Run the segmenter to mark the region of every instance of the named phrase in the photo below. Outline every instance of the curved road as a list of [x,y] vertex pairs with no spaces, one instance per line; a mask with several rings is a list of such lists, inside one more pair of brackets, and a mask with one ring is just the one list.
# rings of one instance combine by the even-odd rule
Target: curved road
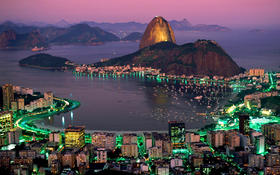
[[33,121],[38,119],[41,118],[52,116],[60,113],[70,111],[79,107],[80,106],[80,102],[72,100],[67,99],[63,99],[55,97],[54,96],[54,100],[61,101],[64,105],[61,107],[56,108],[52,111],[46,110],[40,112],[24,114],[25,115],[20,116],[15,123],[15,126],[27,131],[43,134],[45,135],[50,133],[51,131],[46,129],[42,129],[38,128],[35,126],[30,125]]

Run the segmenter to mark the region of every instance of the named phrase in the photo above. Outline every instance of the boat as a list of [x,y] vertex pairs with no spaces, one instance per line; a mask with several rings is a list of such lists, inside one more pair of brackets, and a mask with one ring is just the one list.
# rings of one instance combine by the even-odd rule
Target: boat
[[44,47],[37,48],[39,47],[35,46],[34,49],[33,47],[31,51],[35,52],[38,51],[43,51],[44,49]]
[[199,100],[203,99],[202,98],[202,96],[197,96],[195,97],[194,98],[194,99]]

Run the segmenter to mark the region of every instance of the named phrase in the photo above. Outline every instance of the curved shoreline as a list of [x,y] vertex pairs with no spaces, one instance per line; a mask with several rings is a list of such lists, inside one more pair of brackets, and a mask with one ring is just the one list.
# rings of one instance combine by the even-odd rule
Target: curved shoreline
[[[52,131],[51,130],[44,128],[39,128],[35,125],[37,124],[33,124],[34,121],[40,119],[40,118],[44,118],[55,115],[73,110],[79,107],[80,106],[80,102],[68,99],[65,99],[54,97],[54,100],[56,100],[64,102],[64,105],[55,111],[50,112],[46,110],[41,112],[33,113],[26,114],[17,119],[15,123],[16,127],[18,127],[24,130],[32,132],[38,132],[41,134],[48,134]],[[71,106],[68,105],[72,104],[71,105]]]
[[[85,132],[91,134],[95,132],[97,132],[112,133],[119,134],[132,133],[141,134],[147,132],[149,133],[153,132],[164,133],[168,133],[168,130],[96,130],[88,129],[90,130],[85,129]],[[63,132],[64,130],[63,128],[54,126],[46,125],[39,124],[38,122],[33,125],[35,125],[41,128],[49,129],[53,131],[59,131]],[[185,131],[195,132],[199,130],[199,128],[197,129],[188,129]]]
[[[45,118],[63,113],[68,112],[77,108],[80,106],[80,102],[72,100],[67,99],[55,98],[57,100],[64,101],[65,105],[61,108],[63,109],[56,112],[50,113],[45,112],[40,114],[36,113],[30,116],[27,116],[28,114],[21,116],[15,123],[16,126],[24,130],[31,132],[40,132],[41,134],[45,134],[45,135],[50,133],[53,131],[59,131],[63,132],[64,130],[63,128],[54,126],[46,125],[42,125],[35,121]],[[141,134],[147,132],[151,132],[166,133],[169,131],[165,130],[139,130],[135,131],[131,130],[86,130],[85,129],[86,133],[102,132],[120,134],[128,133],[132,133]],[[188,129],[188,131],[193,131],[193,132],[197,131],[202,128],[198,128],[196,129]],[[70,105],[69,100],[72,104],[72,105],[66,109],[64,108]]]

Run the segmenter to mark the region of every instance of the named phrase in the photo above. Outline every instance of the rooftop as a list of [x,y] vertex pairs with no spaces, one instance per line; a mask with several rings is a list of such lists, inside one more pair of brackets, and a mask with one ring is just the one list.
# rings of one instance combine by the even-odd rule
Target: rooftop
[[85,127],[83,126],[70,126],[64,130],[66,131],[64,132],[79,132],[85,130]]

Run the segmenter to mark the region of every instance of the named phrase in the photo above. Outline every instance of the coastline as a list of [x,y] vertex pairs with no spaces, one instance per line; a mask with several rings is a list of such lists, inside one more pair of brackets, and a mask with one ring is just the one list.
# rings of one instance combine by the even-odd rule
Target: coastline
[[[60,127],[53,126],[47,125],[43,125],[38,122],[40,119],[45,118],[67,112],[71,111],[79,107],[80,106],[80,102],[72,100],[59,98],[55,98],[58,100],[65,101],[71,104],[67,101],[72,101],[72,105],[66,108],[65,107],[58,111],[50,114],[47,113],[29,116],[23,115],[25,116],[20,117],[15,123],[18,127],[24,130],[31,132],[39,132],[43,134],[48,134],[53,131],[64,131],[64,128]],[[168,133],[168,130],[135,130],[137,131],[129,130],[87,130],[86,128],[85,132],[88,134],[91,134],[95,132],[97,132],[114,133],[118,135],[126,133],[131,133],[142,134],[146,132],[150,133],[153,132],[164,133]],[[194,129],[187,129],[186,131],[192,132],[196,132],[203,128],[198,128]]]
[[[137,131],[131,130],[89,130],[85,129],[85,131],[87,134],[91,134],[95,132],[113,133],[114,133],[118,135],[128,133],[142,134],[146,132],[149,133],[153,132],[164,133],[168,133],[168,130],[135,130]],[[43,125],[39,123],[34,120],[34,123],[32,123],[40,128],[49,129],[52,131],[58,131],[63,132],[65,128],[53,126],[47,125]],[[200,128],[196,129],[186,129],[186,131],[192,132],[196,132],[203,128]]]
[[59,108],[59,110],[53,112],[45,111],[38,113],[26,114],[20,117],[16,120],[15,125],[23,130],[25,130],[31,132],[39,132],[42,134],[48,134],[52,131],[51,130],[44,128],[40,128],[35,125],[37,124],[34,124],[34,121],[40,119],[40,118],[44,118],[55,115],[73,110],[79,107],[80,106],[80,102],[68,99],[64,99],[55,97],[54,99],[59,101],[63,101],[64,102],[64,106]]
[[19,62],[19,65],[23,67],[27,67],[39,69],[46,70],[62,70],[62,68],[60,67],[45,67],[33,65],[25,64],[20,64]]

